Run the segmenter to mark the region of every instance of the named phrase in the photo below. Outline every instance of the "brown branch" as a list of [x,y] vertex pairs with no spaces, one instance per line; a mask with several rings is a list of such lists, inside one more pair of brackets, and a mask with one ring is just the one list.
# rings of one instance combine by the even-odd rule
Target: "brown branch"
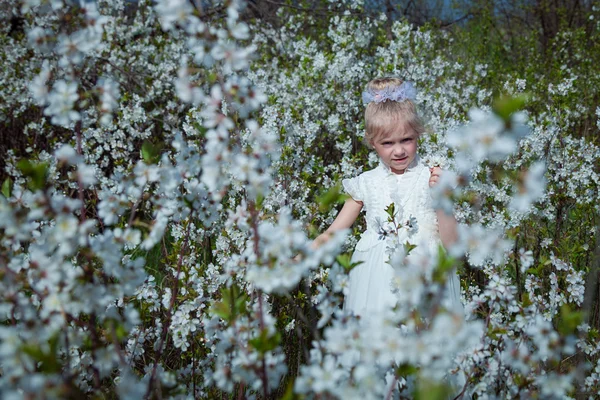
[[517,233],[517,237],[515,239],[514,247],[513,252],[515,259],[515,273],[517,289],[518,301],[522,301],[521,276],[520,271],[521,265],[519,264],[518,251],[519,253],[518,241],[519,237]]
[[[597,294],[599,286],[600,260],[600,215],[596,214],[596,242],[593,260],[586,278],[586,285],[584,294],[584,298],[582,310],[584,314],[584,322],[588,325],[592,317],[592,310],[597,299]],[[577,367],[574,380],[576,383],[576,387],[582,386],[585,379],[585,362],[580,362]]]
[[[259,237],[258,226],[258,211],[255,206],[254,202],[249,202],[249,209],[252,221],[253,239],[253,249],[258,261],[260,259]],[[261,367],[260,373],[263,389],[263,394],[266,400],[268,397],[268,378],[264,354],[262,354]],[[259,314],[259,326],[262,333],[265,329],[263,311],[262,292],[258,289],[257,298],[258,296]]]
[[90,368],[92,368],[94,385],[95,389],[100,390],[101,386],[101,382],[99,370],[93,365],[97,362],[96,354],[96,350],[101,347],[101,343],[99,337],[97,329],[97,323],[96,314],[92,313],[90,316],[89,321],[87,321],[87,326],[89,330],[92,343],[92,348],[91,355],[93,362]]
[[307,13],[311,13],[334,14],[342,14],[346,15],[348,13],[352,15],[360,15],[364,12],[353,11],[345,9],[339,11],[323,8],[307,8],[284,3],[272,0],[262,0],[268,3],[279,6],[285,8],[289,8],[293,9]]
[[[80,221],[81,223],[85,222],[86,218],[86,209],[85,204],[83,183],[78,173],[77,179],[78,189],[78,198],[81,203],[80,210],[81,215],[80,216]],[[82,154],[82,125],[80,120],[75,124],[76,138],[77,154],[81,156]]]
[[137,210],[140,204],[143,199],[144,193],[143,189],[142,192],[140,195],[140,196],[132,206],[131,213],[128,222],[127,226],[130,227],[131,227],[135,217],[136,213]]
[[151,398],[152,389],[154,388],[154,383],[156,379],[156,373],[159,361],[163,353],[167,335],[174,309],[179,288],[179,275],[180,273],[184,255],[188,245],[190,233],[190,228],[192,224],[190,214],[185,237],[184,242],[181,248],[178,260],[176,274],[168,310],[163,324],[160,343],[155,354],[155,359],[148,385],[148,389],[144,397],[146,399]]
[[390,400],[393,394],[394,388],[398,381],[398,376],[395,374],[394,373],[393,381],[387,394],[385,398],[385,400]]
[[470,17],[474,16],[474,14],[470,12],[468,12],[468,13],[459,18],[456,19],[452,21],[441,24],[438,26],[440,29],[444,29],[456,24]]
[[[268,378],[266,366],[265,355],[263,352],[261,363],[261,377],[263,389],[263,394],[266,400],[268,398],[269,391],[268,388]],[[263,313],[262,293],[260,290],[258,294],[259,312],[259,322],[261,331],[261,335],[265,329]]]

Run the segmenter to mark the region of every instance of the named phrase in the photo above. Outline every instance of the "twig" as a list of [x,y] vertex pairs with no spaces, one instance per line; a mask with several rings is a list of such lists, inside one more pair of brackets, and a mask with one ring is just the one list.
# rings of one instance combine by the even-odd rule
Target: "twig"
[[143,198],[144,193],[143,189],[140,195],[140,196],[133,205],[131,211],[127,226],[130,227],[131,227],[134,220],[135,215],[138,207],[142,200]]
[[[252,221],[254,252],[258,260],[260,260],[259,235],[258,228],[258,212],[253,202],[249,202],[250,210]],[[263,394],[266,400],[268,397],[268,379],[264,354],[263,354],[261,362],[261,377],[263,389]],[[259,290],[257,294],[258,299],[259,309],[259,325],[261,332],[265,330],[264,318],[263,317],[263,307],[262,294]]]
[[131,353],[131,357],[128,364],[129,366],[130,368],[133,362],[134,362],[135,354],[136,349],[139,342],[139,338],[141,334],[141,330],[139,330],[137,335],[135,337],[135,341],[132,347]]
[[452,21],[444,23],[439,25],[439,28],[442,29],[447,28],[460,22],[472,16],[473,16],[473,14],[469,12],[461,17]]
[[101,384],[100,374],[98,370],[94,365],[97,361],[96,354],[96,350],[100,347],[99,343],[100,343],[96,325],[96,314],[92,313],[87,324],[90,333],[92,344],[92,350],[91,355],[93,362],[91,367],[93,374],[94,385],[95,389],[100,390]]
[[519,237],[517,233],[515,240],[513,252],[515,259],[515,273],[517,289],[518,301],[522,301],[521,276],[520,271],[521,265],[519,265],[518,251],[518,241]]
[[[489,327],[491,320],[492,309],[494,304],[494,302],[493,301],[490,305],[488,313],[486,317],[485,326],[485,328],[483,332],[483,336],[481,337],[481,341],[482,345],[485,341],[485,338],[489,329]],[[461,391],[453,400],[457,400],[463,397],[468,387],[469,381],[472,375],[472,373],[465,378],[465,383]]]
[[[600,215],[596,215],[596,245],[593,260],[586,278],[586,285],[582,310],[584,314],[584,320],[586,324],[589,324],[592,316],[592,310],[596,299],[596,295],[598,288],[598,283],[600,268]],[[582,387],[585,379],[585,366],[583,362],[580,362],[576,369],[574,381],[575,381],[577,387]]]
[[118,341],[118,339],[114,323],[111,323],[110,330],[111,328],[111,335],[113,343],[114,346],[120,361],[121,365],[125,366],[127,363],[124,355],[120,345]]
[[469,374],[465,379],[465,383],[461,391],[453,400],[457,400],[463,397],[465,393],[468,386],[469,379],[471,378],[471,374]]
[[[85,222],[86,218],[86,209],[85,204],[83,183],[80,176],[78,174],[77,178],[78,188],[78,197],[81,203],[80,210],[80,221],[81,223]],[[82,154],[82,140],[81,125],[81,121],[78,121],[75,126],[76,136],[76,140],[77,154],[81,156]]]
[[191,342],[191,346],[192,366],[192,396],[196,397],[196,381],[195,383],[196,378],[195,374],[196,370],[196,366],[195,347],[195,343],[196,341],[192,338]]
[[394,376],[393,381],[387,394],[385,400],[390,400],[393,393],[394,387],[396,384],[398,380],[398,378],[396,374],[394,374]]
[[[265,356],[263,352],[261,363],[261,377],[263,388],[263,394],[266,400],[268,397],[268,377],[267,373]],[[265,330],[264,320],[263,315],[263,311],[262,294],[259,290],[258,296],[259,310],[259,321],[261,332]]]
[[357,15],[363,14],[363,12],[359,12],[355,11],[347,10],[346,9],[338,11],[324,8],[312,8],[314,9],[302,7],[271,0],[263,0],[267,3],[273,4],[281,7],[294,9],[300,11],[308,13],[314,13],[337,14],[342,14],[346,15],[346,13]]
[[150,398],[156,377],[156,373],[159,361],[162,355],[166,338],[177,296],[179,285],[179,275],[183,261],[183,257],[188,245],[191,224],[191,214],[188,223],[184,242],[181,248],[178,261],[174,285],[171,296],[169,307],[162,329],[160,343],[156,352],[155,359],[148,385],[148,389],[144,397],[146,399]]

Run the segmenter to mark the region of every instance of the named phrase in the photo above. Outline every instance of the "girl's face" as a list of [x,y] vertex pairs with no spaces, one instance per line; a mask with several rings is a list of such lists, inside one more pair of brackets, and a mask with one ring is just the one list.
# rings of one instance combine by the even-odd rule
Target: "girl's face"
[[396,174],[403,174],[406,169],[414,159],[416,155],[418,134],[408,126],[400,126],[395,127],[389,135],[381,135],[373,140],[372,144],[375,150],[383,162]]

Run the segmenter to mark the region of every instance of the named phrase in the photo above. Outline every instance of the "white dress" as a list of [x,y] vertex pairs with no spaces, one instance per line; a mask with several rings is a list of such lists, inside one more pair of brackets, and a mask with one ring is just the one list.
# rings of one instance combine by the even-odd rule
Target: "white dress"
[[[355,200],[363,202],[363,209],[366,213],[367,228],[356,245],[351,262],[362,262],[351,270],[349,278],[349,291],[345,299],[344,308],[356,315],[367,315],[393,307],[396,303],[398,298],[392,291],[391,287],[394,271],[388,262],[389,257],[386,253],[386,241],[380,238],[381,225],[388,220],[388,215],[384,209],[393,202],[397,210],[402,209],[402,217],[405,221],[411,216],[416,218],[418,230],[410,236],[407,230],[401,230],[399,239],[401,243],[407,242],[418,245],[414,252],[421,246],[427,246],[424,250],[436,255],[440,244],[436,213],[433,208],[429,185],[430,171],[428,167],[424,166],[417,155],[403,174],[395,174],[381,161],[379,166],[356,177],[342,181],[345,192]],[[446,287],[446,297],[456,307],[462,308],[460,301],[460,286],[456,272],[451,272]]]

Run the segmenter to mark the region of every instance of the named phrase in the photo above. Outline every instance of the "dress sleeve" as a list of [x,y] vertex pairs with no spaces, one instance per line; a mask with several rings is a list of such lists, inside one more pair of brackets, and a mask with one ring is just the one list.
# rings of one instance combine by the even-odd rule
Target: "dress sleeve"
[[351,196],[354,200],[359,201],[364,201],[364,194],[360,184],[359,177],[353,177],[355,178],[343,179],[342,182],[343,188],[346,193]]

